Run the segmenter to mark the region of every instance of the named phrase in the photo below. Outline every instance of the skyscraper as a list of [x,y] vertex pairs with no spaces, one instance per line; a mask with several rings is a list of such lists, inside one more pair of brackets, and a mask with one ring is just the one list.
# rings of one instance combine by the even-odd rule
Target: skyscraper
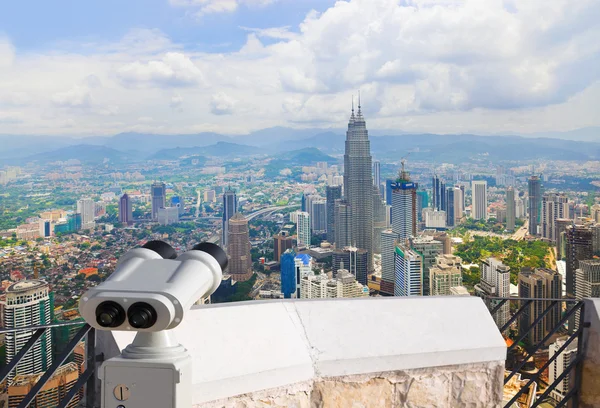
[[[52,301],[48,283],[41,280],[25,280],[10,285],[6,290],[6,297],[3,305],[3,328],[9,329],[45,325],[52,323],[53,311]],[[9,380],[17,375],[30,374],[35,374],[43,372],[52,364],[52,335],[50,329],[46,331],[33,347],[20,361],[15,368],[9,375]],[[36,330],[20,330],[16,332],[5,333],[6,361],[10,362],[32,336]]]
[[[548,369],[548,382],[552,384],[562,375],[577,357],[577,342],[572,340],[560,354],[560,355],[551,362]],[[572,388],[572,376],[570,372],[556,385],[555,389],[551,391],[550,396],[556,401],[562,401]],[[566,344],[567,337],[557,340],[549,346],[548,358],[550,359],[554,357],[558,352]]]
[[516,209],[515,192],[513,187],[508,187],[506,191],[506,231],[514,231],[515,227],[516,215]]
[[252,261],[250,252],[251,246],[249,239],[249,234],[248,221],[241,213],[237,213],[229,219],[228,248],[229,263],[227,268],[229,273],[235,281],[248,281],[252,276]]
[[395,273],[394,296],[422,296],[423,292],[423,287],[422,272],[423,268],[421,256],[406,245],[402,244],[398,244],[395,248]]
[[132,207],[131,199],[126,192],[119,200],[119,216],[118,221],[123,224],[129,225],[133,224]]
[[355,276],[357,281],[364,285],[367,285],[368,263],[368,253],[366,250],[354,247],[346,247],[342,249],[337,249],[333,251],[332,260],[332,268],[335,272],[340,269],[346,269]]
[[281,233],[273,236],[274,248],[274,252],[273,256],[275,261],[280,262],[282,254],[288,250],[288,249],[292,249],[294,245],[294,241],[293,237],[288,235],[287,231],[282,231]]
[[334,210],[334,222],[335,226],[334,235],[334,240],[336,248],[343,248],[351,245],[352,233],[352,209],[345,199],[340,199],[335,201]]
[[405,164],[403,160],[401,170],[398,178],[392,186],[392,210],[393,214],[392,229],[398,236],[399,241],[402,242],[412,236],[416,236],[416,220],[417,222],[416,209],[417,203],[416,194],[418,185],[410,180],[409,174],[405,169]]
[[[523,310],[519,318],[519,335],[522,336],[528,331],[526,338],[530,345],[537,344],[545,337],[548,332],[556,327],[560,321],[561,317],[561,311],[559,303],[552,306],[550,301],[534,301]],[[524,298],[551,299],[560,299],[562,296],[562,278],[560,274],[554,270],[542,268],[536,268],[535,270],[525,269],[520,272],[518,277],[519,281],[518,283],[519,297]],[[544,312],[549,306],[551,309],[541,321],[534,325],[533,324]],[[521,307],[524,306],[525,301],[521,301]]]
[[566,293],[567,297],[574,297],[576,285],[576,271],[580,266],[580,261],[592,259],[593,255],[593,234],[592,229],[584,225],[569,225],[566,229]]
[[410,248],[416,252],[421,258],[423,276],[422,277],[422,295],[426,296],[430,295],[430,269],[436,262],[437,257],[443,254],[443,243],[439,241],[434,240],[432,236],[421,236],[423,237],[412,238],[409,240]]
[[292,298],[292,294],[295,294],[296,290],[296,283],[295,264],[294,260],[296,256],[295,252],[291,249],[287,249],[281,256],[280,264],[281,282],[281,291],[283,294],[284,298]]
[[562,218],[568,218],[569,210],[569,205],[568,198],[564,194],[550,193],[545,193],[542,198],[542,212],[541,217],[542,227],[541,229],[542,237],[548,240],[552,243],[556,243],[558,239],[558,232],[556,224],[556,220]]
[[380,293],[387,295],[394,295],[395,271],[395,265],[394,261],[395,253],[395,246],[398,235],[390,229],[388,229],[381,232],[381,268],[382,274],[380,288]]
[[[477,295],[487,297],[487,296],[505,298],[510,297],[510,268],[495,258],[488,258],[481,263],[481,280],[479,284],[475,285],[475,291]],[[500,328],[509,320],[510,312],[508,301],[498,309],[493,317],[498,327]],[[496,306],[495,302],[487,304],[491,311]]]
[[161,182],[154,182],[151,186],[151,206],[152,204],[151,210],[152,220],[158,220],[158,209],[166,207],[166,187],[165,183]]
[[487,192],[487,181],[483,180],[473,180],[472,183],[472,208],[471,215],[473,219],[478,220],[488,220],[488,213],[487,209],[488,205]]
[[464,190],[459,187],[455,186],[453,191],[454,201],[454,225],[456,225],[462,220],[464,211]]
[[531,176],[528,180],[529,206],[528,204],[529,224],[529,235],[536,235],[540,221],[541,193],[541,179],[537,176]]
[[184,215],[185,207],[185,203],[183,197],[177,196],[172,196],[171,199],[171,207],[175,207],[179,209],[178,210],[180,217],[183,213]]
[[327,241],[331,243],[335,243],[335,200],[340,199],[342,195],[342,190],[341,186],[327,186],[326,189],[327,220]]
[[311,216],[310,218],[311,222],[311,226],[313,233],[317,234],[326,232],[327,226],[327,210],[326,201],[322,200],[315,200],[311,202]]
[[450,228],[455,226],[456,221],[455,220],[455,191],[454,187],[446,187],[446,226]]
[[373,183],[378,189],[379,191],[379,187],[381,183],[380,163],[379,161],[373,161]]
[[441,193],[440,188],[443,183],[440,179],[435,173],[432,179],[432,207],[437,210],[442,210],[441,199]]
[[84,198],[77,201],[77,213],[81,214],[81,229],[95,229],[95,203],[92,199],[88,198]]
[[310,246],[311,240],[311,231],[310,216],[308,212],[298,212],[297,233],[297,246]]
[[557,238],[556,243],[556,248],[557,260],[561,260],[566,258],[566,231],[567,227],[573,224],[573,220],[566,218],[558,218],[555,220],[556,226],[556,234]]
[[575,295],[576,299],[581,300],[588,298],[600,298],[600,259],[591,259],[587,260],[581,260],[579,263],[579,267],[576,271],[576,282]]
[[223,247],[228,247],[228,235],[229,221],[237,212],[238,202],[236,192],[232,190],[230,185],[223,195],[223,204],[222,227],[222,236],[221,243]]
[[353,107],[349,122],[345,145],[344,164],[344,196],[351,208],[351,224],[352,228],[351,239],[352,245],[368,251],[368,269],[373,270],[372,260],[373,256],[373,212],[372,189],[373,182],[372,175],[372,164],[368,134],[365,121],[361,109],[360,99],[359,97],[358,111],[355,118]]
[[447,296],[452,294],[450,288],[462,286],[462,261],[460,257],[449,255],[438,255],[435,259],[434,264],[429,269],[427,274],[430,276],[430,287],[428,291],[432,296]]
[[376,186],[373,186],[373,232],[373,249],[374,253],[381,253],[381,232],[388,228],[387,219],[388,218],[387,211],[387,206],[382,198],[380,193]]
[[416,207],[417,221],[422,221],[422,211],[423,209],[428,207],[429,203],[427,191],[423,190],[419,190],[416,194],[417,194],[417,203]]

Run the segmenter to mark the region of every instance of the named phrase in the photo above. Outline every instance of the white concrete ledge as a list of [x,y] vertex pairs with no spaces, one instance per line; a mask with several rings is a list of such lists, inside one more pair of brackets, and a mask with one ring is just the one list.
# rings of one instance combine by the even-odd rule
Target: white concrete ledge
[[[190,352],[194,360],[194,404],[321,378],[444,366],[502,361],[506,356],[506,345],[489,312],[479,297],[446,297],[376,298],[321,300],[257,301],[199,306],[190,311],[180,326],[174,330],[178,339]],[[133,333],[117,332],[113,335],[103,331],[104,337],[98,340],[109,357],[132,341]]]

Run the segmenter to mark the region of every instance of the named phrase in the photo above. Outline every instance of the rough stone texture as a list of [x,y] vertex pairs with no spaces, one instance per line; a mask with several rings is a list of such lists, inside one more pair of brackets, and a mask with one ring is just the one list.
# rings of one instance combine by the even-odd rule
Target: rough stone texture
[[600,407],[600,300],[596,299],[587,299],[585,306],[585,321],[590,323],[590,328],[584,331],[587,333],[585,356],[583,365],[580,401],[580,407],[587,408]]
[[502,387],[504,364],[503,360],[495,362],[430,368],[317,379],[318,380],[233,397],[195,406],[213,408],[219,407],[236,408],[267,407],[324,408],[368,408],[373,407],[390,408],[490,408],[500,406],[502,398]]

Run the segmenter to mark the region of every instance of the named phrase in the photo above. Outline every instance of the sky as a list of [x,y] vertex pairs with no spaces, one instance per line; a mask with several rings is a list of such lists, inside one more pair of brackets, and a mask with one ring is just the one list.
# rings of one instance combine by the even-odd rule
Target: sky
[[368,128],[411,132],[499,134],[562,131],[600,125],[600,0],[101,0],[7,0],[0,3],[0,134],[72,135],[77,136],[108,135],[124,132],[173,133],[217,132],[236,135],[273,126],[301,128],[344,128],[359,93]]

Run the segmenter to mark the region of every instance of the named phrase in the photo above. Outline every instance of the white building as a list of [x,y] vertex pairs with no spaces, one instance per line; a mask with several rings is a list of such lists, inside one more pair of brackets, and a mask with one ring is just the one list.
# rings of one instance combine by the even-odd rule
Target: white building
[[488,214],[487,207],[488,209],[487,186],[487,181],[483,180],[478,180],[476,181],[472,181],[472,207],[471,216],[473,219],[480,220],[482,219],[487,220],[488,218]]
[[[574,339],[566,348],[548,367],[548,378],[551,385],[566,369],[576,357],[577,353],[577,343]],[[551,392],[550,396],[558,402],[562,401],[564,397],[570,390],[570,374],[568,374],[557,385],[555,389]],[[565,343],[567,339],[559,339],[550,345],[548,359],[552,358]]]
[[391,295],[394,294],[395,270],[395,263],[394,259],[395,255],[395,245],[398,235],[390,229],[388,229],[381,232],[381,264],[382,278],[380,292]]
[[298,246],[309,246],[311,242],[311,232],[310,217],[309,213],[305,212],[297,212],[297,238],[298,236],[297,242]]
[[161,225],[168,225],[179,222],[179,207],[167,207],[165,208],[158,208],[158,223]]
[[395,273],[394,296],[422,296],[423,274],[422,258],[417,252],[402,244],[395,246]]
[[304,276],[301,280],[301,299],[330,298],[351,298],[369,296],[369,291],[368,287],[357,282],[355,276],[345,269],[339,269],[335,278],[331,279],[326,274],[316,275],[313,274]]
[[[53,310],[51,308],[49,284],[41,280],[25,280],[10,285],[6,290],[6,299],[2,302],[3,316],[3,328],[7,329],[43,325],[52,323]],[[9,376],[9,380],[17,375],[42,373],[52,364],[52,344],[51,331],[47,330],[28,353],[23,357]],[[6,361],[10,361],[28,341],[34,333],[34,330],[22,330],[15,332],[5,333]]]
[[[510,268],[495,258],[489,258],[481,263],[481,280],[479,284],[475,286],[475,291],[477,295],[484,297],[495,297],[506,298],[510,297]],[[509,319],[509,302],[505,302],[495,314],[494,319],[499,328],[503,326]],[[487,306],[491,309],[498,303],[496,302],[489,302]]]
[[446,228],[446,211],[440,210],[435,210],[432,208],[425,208],[422,212],[425,223],[426,228]]
[[553,243],[556,243],[558,238],[558,234],[556,226],[556,218],[569,218],[569,204],[568,197],[563,194],[547,193],[543,195],[542,200],[541,229],[542,237]]
[[95,229],[95,203],[92,199],[88,198],[84,198],[77,201],[77,213],[81,214],[81,229]]
[[458,287],[462,287],[462,266],[461,268],[462,258],[448,254],[444,255],[440,255],[435,258],[435,265],[429,269],[430,275],[430,296],[443,296],[452,295],[451,288]]

